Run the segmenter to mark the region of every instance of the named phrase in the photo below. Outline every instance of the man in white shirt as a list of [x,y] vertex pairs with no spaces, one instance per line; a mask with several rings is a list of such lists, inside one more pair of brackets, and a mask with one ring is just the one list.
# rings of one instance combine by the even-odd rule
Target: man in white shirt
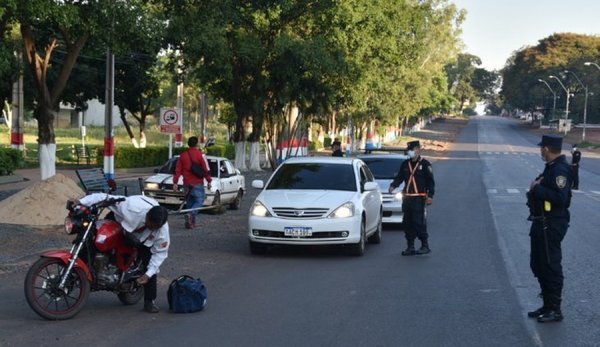
[[138,240],[141,244],[138,248],[139,256],[146,268],[146,273],[136,280],[140,285],[144,285],[144,311],[151,313],[158,313],[159,309],[154,302],[157,295],[157,275],[160,266],[167,257],[170,243],[169,226],[167,222],[168,216],[167,210],[159,205],[154,199],[140,195],[126,197],[110,195],[103,193],[94,193],[80,199],[80,203],[88,206],[109,198],[125,198],[125,200],[109,207],[114,215],[114,219],[121,224],[128,237]]

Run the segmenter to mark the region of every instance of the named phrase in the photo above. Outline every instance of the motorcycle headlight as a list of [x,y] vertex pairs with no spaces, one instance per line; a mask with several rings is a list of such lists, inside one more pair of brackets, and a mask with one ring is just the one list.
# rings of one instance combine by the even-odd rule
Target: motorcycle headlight
[[346,218],[354,216],[355,211],[354,204],[350,202],[347,202],[336,209],[331,213],[329,217],[332,218]]
[[74,231],[74,224],[71,218],[70,217],[66,217],[64,223],[65,232],[68,234],[72,234]]
[[159,184],[157,183],[146,183],[145,185],[146,189],[157,190],[159,189]]
[[255,201],[251,209],[250,210],[250,214],[254,216],[263,217],[270,217],[271,215],[267,208],[260,202],[259,201]]

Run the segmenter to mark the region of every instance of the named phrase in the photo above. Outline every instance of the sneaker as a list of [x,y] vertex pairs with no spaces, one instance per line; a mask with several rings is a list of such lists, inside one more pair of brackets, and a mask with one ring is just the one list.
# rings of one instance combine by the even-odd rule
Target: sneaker
[[155,301],[148,301],[144,303],[144,311],[150,313],[158,313],[159,311],[159,307],[153,302]]

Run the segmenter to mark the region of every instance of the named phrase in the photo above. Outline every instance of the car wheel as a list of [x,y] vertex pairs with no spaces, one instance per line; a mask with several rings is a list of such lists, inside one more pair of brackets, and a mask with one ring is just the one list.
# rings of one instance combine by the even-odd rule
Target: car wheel
[[235,210],[239,209],[241,204],[241,200],[243,196],[243,194],[242,190],[239,190],[234,200],[230,203],[229,207],[231,210]]
[[267,253],[268,245],[262,243],[252,242],[254,241],[249,241],[249,244],[250,252],[255,255],[263,255]]
[[374,234],[369,237],[368,241],[373,244],[377,244],[381,243],[382,237],[382,214],[380,211],[380,215],[378,223],[377,228]]
[[360,238],[359,242],[355,244],[352,244],[348,246],[348,252],[350,255],[357,256],[361,256],[364,254],[366,241],[366,236],[365,223],[364,218],[361,223]]
[[212,210],[213,214],[221,214],[225,212],[225,208],[221,204],[220,192],[218,191],[216,191],[213,200],[212,205],[213,209]]

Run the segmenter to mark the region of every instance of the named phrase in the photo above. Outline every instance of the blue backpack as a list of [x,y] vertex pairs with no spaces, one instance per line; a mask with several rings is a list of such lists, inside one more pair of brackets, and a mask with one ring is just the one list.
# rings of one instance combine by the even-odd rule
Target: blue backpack
[[207,301],[207,288],[201,280],[200,278],[195,279],[187,275],[182,275],[170,283],[167,293],[169,308],[173,313],[188,313],[200,311],[206,307]]

